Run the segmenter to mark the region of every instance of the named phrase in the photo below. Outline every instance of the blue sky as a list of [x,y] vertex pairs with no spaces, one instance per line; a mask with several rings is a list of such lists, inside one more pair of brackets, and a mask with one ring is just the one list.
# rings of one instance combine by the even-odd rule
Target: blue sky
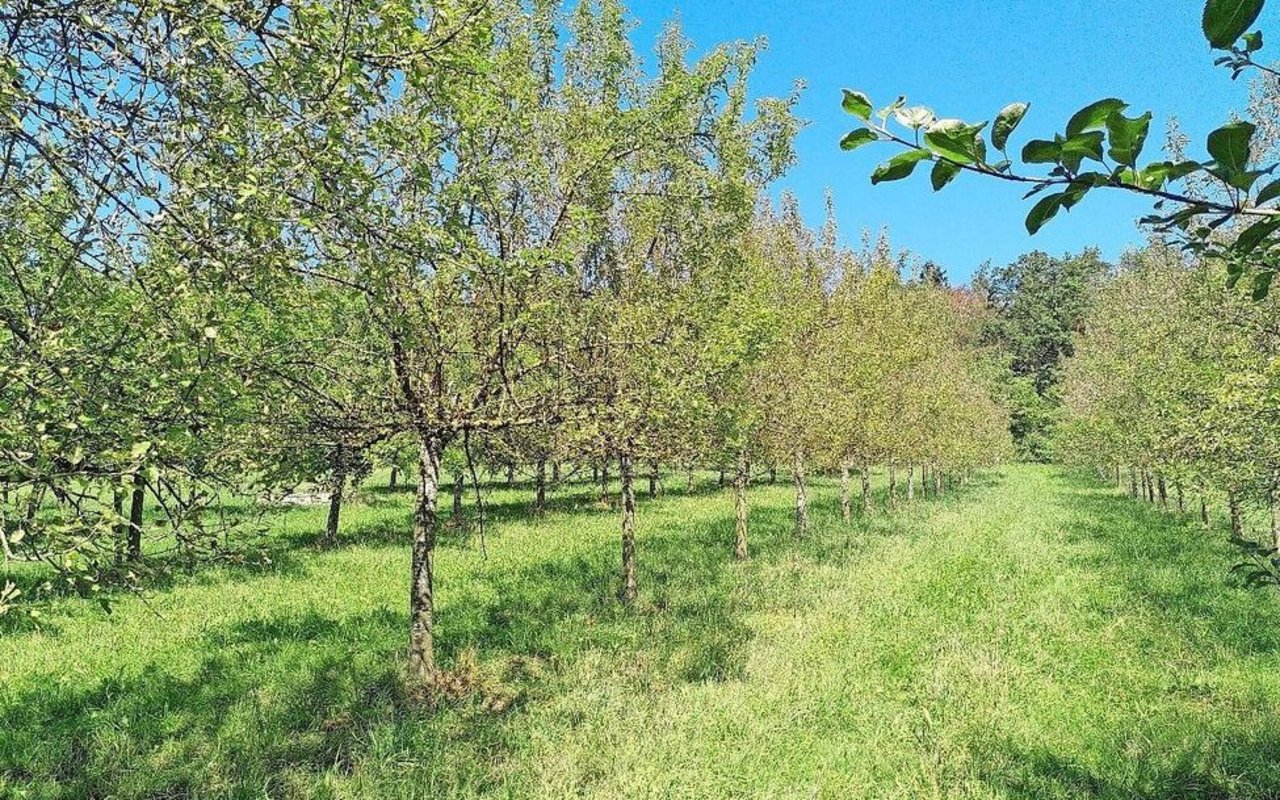
[[811,222],[820,223],[825,188],[833,190],[844,237],[856,243],[863,229],[888,226],[893,243],[944,265],[954,281],[963,281],[986,259],[1003,264],[1034,248],[1059,253],[1097,244],[1110,259],[1142,239],[1135,220],[1151,210],[1144,200],[1115,193],[1092,196],[1068,215],[1059,216],[1033,239],[1022,225],[1030,204],[1021,200],[1020,187],[965,174],[940,195],[932,193],[925,171],[906,181],[872,188],[868,178],[877,163],[895,152],[887,145],[845,154],[837,142],[855,121],[839,109],[842,87],[866,90],[879,105],[905,93],[912,104],[930,105],[941,117],[988,120],[1008,101],[1031,101],[1032,110],[1014,138],[1011,153],[1030,137],[1052,136],[1078,108],[1094,100],[1117,95],[1132,104],[1131,113],[1156,112],[1147,156],[1163,143],[1166,120],[1175,115],[1201,154],[1205,136],[1246,104],[1246,87],[1212,64],[1213,57],[1200,31],[1201,0],[842,0],[631,0],[629,7],[639,23],[634,35],[638,51],[649,58],[662,24],[678,14],[687,35],[701,51],[717,42],[766,36],[770,46],[759,62],[753,89],[763,95],[785,94],[797,77],[809,84],[798,112],[811,123],[798,139],[799,164],[781,184],[796,191]]

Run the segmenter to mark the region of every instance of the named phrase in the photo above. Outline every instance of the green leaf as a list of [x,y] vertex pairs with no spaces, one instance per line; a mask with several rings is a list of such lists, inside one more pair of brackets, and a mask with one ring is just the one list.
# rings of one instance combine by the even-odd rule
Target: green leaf
[[1147,138],[1153,114],[1148,112],[1139,117],[1131,119],[1126,117],[1119,111],[1109,117],[1106,124],[1110,145],[1108,153],[1113,160],[1120,164],[1135,166]]
[[1062,142],[1062,154],[1061,163],[1072,172],[1078,171],[1083,160],[1087,158],[1099,162],[1103,162],[1103,146],[1105,135],[1099,130],[1075,135]]
[[1203,168],[1202,164],[1193,161],[1175,162],[1165,161],[1151,164],[1141,170],[1138,174],[1137,183],[1145,188],[1152,189],[1158,189],[1162,187],[1168,182],[1179,180]]
[[932,185],[935,191],[939,191],[949,184],[961,172],[961,166],[948,161],[938,160],[932,169],[931,178]]
[[1251,54],[1260,51],[1264,46],[1263,33],[1259,30],[1252,33],[1245,34],[1243,38],[1246,52]]
[[1207,147],[1210,154],[1215,160],[1215,166],[1225,180],[1231,181],[1234,176],[1238,176],[1246,172],[1250,158],[1250,146],[1256,127],[1251,123],[1242,121],[1229,124],[1216,130],[1209,135]]
[[924,143],[935,153],[962,164],[980,163],[985,161],[985,143],[979,149],[980,135],[987,123],[970,125],[961,120],[949,119],[936,122],[928,128],[924,136]]
[[872,175],[872,184],[876,185],[880,183],[899,180],[910,176],[920,161],[929,159],[932,155],[926,150],[918,149],[905,152],[895,157],[888,162],[879,166]]
[[1024,102],[1016,102],[1008,105],[999,112],[993,126],[991,137],[993,146],[998,150],[1004,151],[1009,137],[1022,121],[1029,109],[1030,105]]
[[865,145],[879,140],[879,138],[872,130],[865,128],[860,128],[851,132],[841,139],[840,145],[843,150],[848,151],[853,151]]
[[1040,229],[1062,209],[1066,193],[1058,193],[1045,196],[1033,207],[1026,220],[1026,228],[1031,235],[1035,235]]
[[1128,108],[1128,104],[1118,98],[1108,98],[1091,104],[1083,108],[1074,115],[1067,124],[1066,134],[1069,139],[1085,132],[1099,130],[1104,128],[1109,117],[1114,113],[1120,112]]
[[1264,300],[1268,297],[1275,273],[1271,271],[1266,271],[1258,273],[1255,277],[1252,294],[1252,298],[1256,301],[1260,301]]
[[1255,205],[1262,205],[1275,199],[1280,196],[1280,179],[1272,182],[1259,191],[1258,195],[1255,201]]
[[1204,10],[1202,25],[1205,37],[1213,48],[1228,49],[1240,38],[1257,19],[1263,8],[1265,0],[1208,0]]
[[1062,147],[1060,142],[1043,140],[1032,140],[1025,145],[1022,152],[1022,160],[1029,164],[1040,164],[1057,163],[1062,157]]
[[1081,201],[1088,192],[1094,188],[1105,184],[1109,182],[1108,176],[1095,172],[1086,172],[1071,182],[1063,193],[1062,207],[1066,210],[1070,210]]
[[1232,245],[1231,249],[1236,253],[1243,256],[1249,254],[1280,228],[1280,217],[1270,218],[1255,223],[1243,231]]
[[843,92],[843,107],[845,111],[866,121],[870,121],[873,105],[869,97],[864,93],[846,89]]

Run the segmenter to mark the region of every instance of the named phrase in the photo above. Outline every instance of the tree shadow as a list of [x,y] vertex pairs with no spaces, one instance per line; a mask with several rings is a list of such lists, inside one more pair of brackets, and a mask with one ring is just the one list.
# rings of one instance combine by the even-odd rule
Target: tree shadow
[[1139,612],[1161,619],[1170,630],[1182,631],[1190,647],[1226,647],[1239,656],[1271,654],[1280,650],[1280,626],[1274,624],[1280,609],[1272,587],[1247,587],[1230,575],[1231,568],[1243,559],[1228,540],[1229,531],[1217,526],[1206,532],[1193,515],[1162,511],[1157,507],[1110,490],[1079,476],[1060,474],[1053,477],[1056,494],[1067,502],[1072,516],[1065,532],[1068,542],[1077,545],[1073,561],[1082,569],[1099,575],[1112,590],[1095,610],[1104,616]]
[[[815,531],[808,540],[796,540],[785,490],[765,499],[753,489],[749,561],[734,562],[732,501],[725,495],[723,512],[693,522],[642,504],[638,549],[641,596],[631,608],[618,603],[618,548],[609,544],[549,552],[546,558],[472,572],[466,580],[439,582],[437,656],[471,689],[435,706],[411,702],[402,681],[408,615],[402,610],[381,609],[351,615],[287,610],[207,629],[183,654],[186,664],[148,663],[132,674],[98,678],[90,684],[49,680],[0,697],[0,793],[20,785],[38,796],[178,797],[204,793],[232,795],[303,795],[332,775],[400,753],[412,753],[414,778],[439,787],[496,788],[492,764],[510,756],[527,737],[527,709],[575,689],[580,666],[621,677],[638,698],[656,687],[742,679],[754,631],[746,619],[760,601],[754,588],[768,570],[797,557],[829,564],[857,556],[856,538],[896,530],[894,515],[875,515],[843,527],[827,484],[815,482]],[[407,516],[385,516],[355,527],[347,544],[401,546],[407,542]],[[594,508],[593,486],[554,497],[553,515],[617,514],[616,509]],[[527,502],[504,501],[491,506],[495,529],[528,513]],[[286,554],[301,544],[295,534],[280,544]],[[200,580],[237,580],[240,576],[211,573]],[[444,546],[465,544],[458,530]],[[713,485],[700,494],[721,494]]]
[[1270,735],[1214,741],[1211,753],[1176,745],[1170,750],[1149,753],[1124,761],[1116,770],[1120,775],[1106,775],[1099,769],[1059,755],[1044,747],[1020,748],[1007,742],[987,751],[988,764],[1000,764],[1002,769],[983,768],[981,777],[986,784],[1013,800],[1043,800],[1047,798],[1095,798],[1099,800],[1218,800],[1253,798],[1274,798],[1280,795],[1280,778],[1276,766],[1280,756],[1280,743]]

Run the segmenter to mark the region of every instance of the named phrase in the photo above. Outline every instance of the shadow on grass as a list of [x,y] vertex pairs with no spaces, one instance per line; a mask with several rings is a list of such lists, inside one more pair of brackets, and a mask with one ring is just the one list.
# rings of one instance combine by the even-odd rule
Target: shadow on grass
[[[1243,557],[1228,541],[1229,531],[1219,525],[1205,532],[1194,515],[1168,512],[1075,475],[1063,474],[1054,477],[1058,493],[1070,506],[1072,517],[1067,533],[1071,542],[1081,545],[1075,558],[1081,569],[1100,575],[1111,590],[1104,606],[1098,609],[1103,614],[1147,612],[1174,630],[1185,630],[1188,637],[1201,636],[1209,638],[1187,642],[1192,647],[1227,647],[1239,655],[1268,654],[1280,650],[1280,628],[1274,587],[1246,588],[1229,572]],[[1201,624],[1212,619],[1212,627]]]
[[[525,708],[575,689],[579,665],[617,676],[641,699],[649,689],[688,682],[729,681],[743,676],[752,632],[744,619],[755,601],[754,579],[771,565],[797,557],[830,564],[855,556],[858,536],[896,532],[897,516],[878,516],[839,526],[839,502],[825,478],[814,483],[815,535],[802,543],[794,539],[785,485],[753,507],[750,560],[744,565],[731,560],[734,526],[727,493],[723,511],[695,522],[667,514],[643,515],[639,551],[641,599],[630,609],[618,603],[617,547],[603,545],[562,551],[516,568],[486,571],[442,588],[446,600],[438,614],[437,656],[448,668],[471,671],[478,690],[434,708],[407,702],[401,680],[407,613],[385,609],[339,617],[295,610],[213,627],[196,637],[181,664],[146,663],[130,675],[28,685],[0,700],[0,796],[19,786],[48,797],[141,797],[310,795],[327,776],[344,775],[361,765],[413,763],[401,768],[442,795],[492,791],[502,772],[493,766],[513,757],[527,737]],[[353,527],[349,543],[403,545],[407,537],[396,516]],[[595,505],[592,486],[555,496],[552,515],[618,513]],[[528,502],[506,500],[489,506],[495,524],[527,516]],[[695,494],[719,494],[713,484]],[[215,573],[207,580],[235,580]]]
[[[1105,617],[1122,615],[1139,619],[1180,640],[1172,649],[1182,660],[1197,659],[1189,665],[1170,665],[1170,709],[1184,700],[1175,693],[1194,692],[1189,717],[1181,721],[1171,709],[1165,721],[1152,729],[1145,714],[1134,717],[1132,731],[1122,730],[1093,746],[1091,758],[1074,758],[1046,747],[1003,742],[982,749],[979,773],[1002,796],[1028,800],[1046,798],[1134,798],[1138,800],[1172,800],[1280,797],[1280,738],[1277,719],[1238,708],[1239,698],[1212,698],[1212,681],[1202,676],[1222,662],[1237,666],[1241,660],[1274,653],[1280,648],[1276,602],[1269,591],[1234,586],[1228,572],[1236,556],[1221,528],[1203,531],[1197,518],[1167,512],[1122,494],[1088,476],[1058,472],[1051,477],[1056,502],[1063,502],[1071,513],[1065,533],[1075,552],[1072,568],[1099,577],[1101,587],[1089,609]],[[1154,665],[1166,656],[1166,644],[1148,654]]]
[[[438,617],[437,652],[442,663],[460,670],[475,662],[481,690],[432,709],[405,701],[401,677],[407,613],[385,610],[337,618],[313,612],[284,612],[210,629],[183,652],[190,664],[146,664],[130,677],[98,677],[90,685],[52,680],[4,696],[0,708],[0,796],[20,786],[51,797],[306,794],[328,776],[392,753],[415,762],[415,776],[461,794],[492,788],[493,766],[521,742],[524,705],[573,690],[574,665],[588,655],[607,672],[634,676],[637,693],[652,685],[726,680],[742,675],[751,632],[743,620],[743,567],[732,562],[733,521],[728,516],[690,527],[677,520],[646,524],[640,546],[642,597],[632,609],[619,605],[615,547],[576,549],[516,568],[487,572],[450,586]],[[783,556],[792,540],[784,515],[762,509],[755,531],[754,564]]]
[[1129,800],[1226,800],[1233,798],[1275,798],[1280,787],[1273,765],[1280,756],[1280,747],[1275,740],[1252,739],[1217,743],[1222,756],[1214,763],[1208,763],[1203,755],[1184,751],[1161,753],[1129,761],[1123,778],[1105,776],[1088,767],[1041,749],[1032,750],[1006,749],[994,757],[1013,766],[1004,774],[987,777],[987,782],[1001,791],[1001,795],[1018,800],[1045,800],[1049,798],[1111,798]]

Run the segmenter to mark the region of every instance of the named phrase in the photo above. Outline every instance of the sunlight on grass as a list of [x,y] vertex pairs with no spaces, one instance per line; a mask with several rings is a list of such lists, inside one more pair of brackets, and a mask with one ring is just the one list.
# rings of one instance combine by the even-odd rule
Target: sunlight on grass
[[1270,677],[1280,666],[1274,597],[1230,585],[1225,537],[1157,513],[1055,469],[1015,467],[949,497],[843,526],[831,482],[817,485],[814,539],[794,541],[785,486],[753,489],[752,559],[732,562],[732,504],[727,493],[670,494],[641,508],[641,602],[631,611],[615,603],[617,516],[582,497],[561,497],[556,511],[542,522],[525,519],[523,491],[497,491],[486,561],[473,538],[454,530],[440,551],[440,652],[460,683],[455,698],[424,708],[401,695],[406,600],[408,496],[374,492],[348,516],[342,547],[322,552],[306,542],[323,518],[310,510],[283,514],[277,532],[289,556],[267,574],[210,572],[120,603],[110,617],[81,601],[63,600],[40,631],[10,633],[0,640],[0,793],[23,797],[526,797],[1271,797],[1280,789],[1280,738]]

